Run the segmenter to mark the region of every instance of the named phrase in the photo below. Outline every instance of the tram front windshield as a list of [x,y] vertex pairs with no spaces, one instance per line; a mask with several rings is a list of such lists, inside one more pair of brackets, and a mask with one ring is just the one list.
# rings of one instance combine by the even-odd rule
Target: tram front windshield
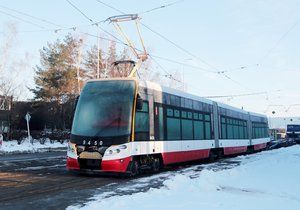
[[106,81],[95,81],[87,83],[82,91],[76,109],[73,122],[72,130],[72,134],[80,136],[99,137],[116,137],[118,136],[129,137],[131,133],[131,120],[135,89],[135,82],[131,80],[125,80],[113,81],[110,80]]

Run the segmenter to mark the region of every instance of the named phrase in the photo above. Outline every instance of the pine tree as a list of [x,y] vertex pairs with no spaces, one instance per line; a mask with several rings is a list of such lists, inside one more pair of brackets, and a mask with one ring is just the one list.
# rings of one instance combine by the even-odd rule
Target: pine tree
[[[77,71],[78,65],[78,61],[80,54],[80,49],[82,44],[82,40],[73,38],[71,35],[67,35],[63,41],[58,40],[52,44],[48,43],[47,47],[43,47],[43,48],[40,52],[40,66],[36,66],[36,72],[35,81],[36,87],[32,90],[35,95],[35,99],[46,101],[48,102],[55,101],[59,103],[64,103],[69,99],[75,96],[78,92]],[[84,73],[82,69],[79,70],[81,78]]]

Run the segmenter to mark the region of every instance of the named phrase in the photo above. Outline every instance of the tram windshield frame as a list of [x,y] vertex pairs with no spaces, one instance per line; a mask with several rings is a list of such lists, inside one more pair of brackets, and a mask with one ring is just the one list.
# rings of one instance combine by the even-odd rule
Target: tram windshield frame
[[71,134],[76,136],[91,137],[113,138],[122,137],[125,142],[129,142],[132,131],[132,118],[134,106],[136,87],[136,82],[133,80],[101,80],[99,81],[92,81],[87,83],[83,89],[79,98],[75,111]]

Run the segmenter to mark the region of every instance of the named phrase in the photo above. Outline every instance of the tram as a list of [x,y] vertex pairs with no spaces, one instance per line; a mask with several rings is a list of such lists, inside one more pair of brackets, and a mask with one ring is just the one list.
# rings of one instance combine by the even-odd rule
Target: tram
[[79,97],[74,116],[70,140],[68,144],[67,159],[67,169],[77,171],[94,171],[123,173],[135,175],[144,170],[159,171],[163,166],[184,162],[205,159],[213,159],[226,156],[258,151],[265,149],[270,140],[268,132],[268,122],[266,116],[250,112],[181,91],[165,87],[149,81],[139,81],[134,78],[116,78],[112,79],[100,79],[87,81]]

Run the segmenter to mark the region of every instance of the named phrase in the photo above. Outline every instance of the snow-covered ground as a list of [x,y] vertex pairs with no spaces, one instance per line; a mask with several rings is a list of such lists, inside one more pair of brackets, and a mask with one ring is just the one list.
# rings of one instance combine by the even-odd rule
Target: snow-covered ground
[[[161,187],[157,188],[152,188],[144,192],[125,193],[120,195],[107,196],[112,193],[100,193],[82,206],[72,206],[67,209],[98,209],[113,210],[117,209],[128,210],[136,209],[141,210],[151,210],[156,209],[165,210],[169,209],[176,210],[188,209],[223,210],[247,210],[260,209],[265,210],[269,209],[276,210],[293,210],[300,209],[300,144],[292,147],[258,153],[253,155],[241,156],[230,160],[240,163],[232,167],[220,169],[216,168],[217,163],[202,165],[202,170],[192,170],[199,169],[199,166],[195,166],[175,172],[167,172],[170,176],[163,182]],[[136,179],[135,182],[145,183],[148,179],[150,182],[153,177]],[[166,174],[153,176],[158,179],[161,176],[166,176]],[[138,186],[133,186],[133,188],[138,188]]]
[[59,143],[61,142],[55,141],[52,144],[48,138],[43,145],[39,141],[35,140],[33,141],[33,145],[27,137],[20,145],[16,140],[8,141],[4,141],[2,142],[2,146],[0,146],[0,154],[13,153],[24,153],[39,152],[48,151],[49,149],[66,148],[67,148],[67,143],[65,140],[63,144]]

